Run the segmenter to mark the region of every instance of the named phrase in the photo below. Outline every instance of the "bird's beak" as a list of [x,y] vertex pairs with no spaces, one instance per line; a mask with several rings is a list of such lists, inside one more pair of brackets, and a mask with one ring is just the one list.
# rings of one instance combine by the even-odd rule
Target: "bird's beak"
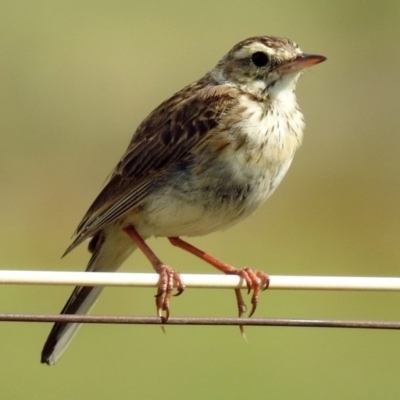
[[287,74],[300,71],[322,62],[326,60],[326,57],[320,55],[308,54],[304,54],[297,56],[294,60],[284,64],[277,66],[274,70],[279,72],[283,74]]

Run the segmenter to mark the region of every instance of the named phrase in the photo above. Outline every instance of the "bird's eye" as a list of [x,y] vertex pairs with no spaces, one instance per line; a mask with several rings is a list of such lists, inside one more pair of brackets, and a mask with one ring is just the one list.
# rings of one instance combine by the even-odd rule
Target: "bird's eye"
[[257,52],[253,53],[251,58],[253,63],[258,67],[263,67],[267,65],[269,61],[269,60],[268,56],[264,53],[260,51],[261,52]]

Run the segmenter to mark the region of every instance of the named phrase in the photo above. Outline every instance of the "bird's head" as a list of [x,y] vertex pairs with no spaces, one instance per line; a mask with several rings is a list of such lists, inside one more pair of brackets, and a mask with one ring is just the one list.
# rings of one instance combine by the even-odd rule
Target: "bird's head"
[[218,84],[227,84],[238,87],[245,91],[261,97],[276,97],[282,92],[289,90],[293,92],[297,81],[303,70],[325,60],[324,56],[303,53],[294,41],[284,38],[265,36],[248,38],[234,46],[220,61],[211,73],[212,77],[216,80]]

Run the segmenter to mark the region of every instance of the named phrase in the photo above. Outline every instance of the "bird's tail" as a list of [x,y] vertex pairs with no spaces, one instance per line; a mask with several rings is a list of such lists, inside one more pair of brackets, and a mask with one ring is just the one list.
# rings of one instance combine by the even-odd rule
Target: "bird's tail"
[[[90,243],[89,248],[93,253],[91,258],[87,267],[87,271],[96,272],[109,272],[116,271],[129,255],[134,251],[136,247],[129,237],[120,228],[119,232],[99,232],[100,237],[94,237]],[[75,335],[81,324],[77,323],[71,323],[57,322],[53,326],[43,348],[41,356],[41,362],[50,365],[55,364],[61,356]],[[104,287],[91,287],[84,286],[80,287],[76,287],[61,312],[61,314],[88,314],[95,304],[103,288]]]

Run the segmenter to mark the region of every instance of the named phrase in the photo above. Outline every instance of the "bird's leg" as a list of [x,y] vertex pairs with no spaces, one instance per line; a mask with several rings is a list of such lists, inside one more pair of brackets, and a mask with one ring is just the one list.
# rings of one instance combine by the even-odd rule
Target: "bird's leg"
[[[154,253],[132,225],[122,228],[141,250],[151,263],[156,272],[159,274],[158,291],[157,289],[156,299],[157,315],[164,320],[162,322],[167,322],[169,315],[169,309],[171,294],[175,284],[177,288],[177,295],[180,295],[184,291],[185,286],[178,273],[170,267],[163,263]],[[162,311],[165,311],[165,317],[162,316]]]
[[[177,237],[169,237],[171,244],[185,250],[205,261],[224,273],[230,275],[238,275],[245,281],[248,289],[248,293],[253,289],[253,294],[251,300],[252,308],[250,312],[249,317],[253,315],[257,306],[260,289],[263,290],[267,289],[269,285],[269,276],[263,272],[254,270],[247,267],[241,269],[237,269],[230,265],[219,260]],[[241,294],[240,289],[235,289],[235,293],[237,300],[239,315],[240,318],[246,310],[246,307]]]

